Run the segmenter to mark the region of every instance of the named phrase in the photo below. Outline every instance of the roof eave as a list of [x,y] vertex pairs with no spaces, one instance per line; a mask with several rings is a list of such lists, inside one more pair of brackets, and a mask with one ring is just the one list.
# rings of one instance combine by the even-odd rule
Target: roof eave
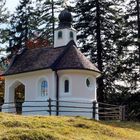
[[53,70],[49,67],[47,67],[45,68],[35,69],[33,70],[20,72],[15,73],[3,74],[3,76],[7,76],[19,74],[32,72],[43,70],[47,70],[49,69]]
[[97,73],[97,77],[99,77],[102,73],[100,71],[86,68],[59,68],[57,69],[53,69],[53,71],[67,70],[83,70],[90,71],[96,73]]

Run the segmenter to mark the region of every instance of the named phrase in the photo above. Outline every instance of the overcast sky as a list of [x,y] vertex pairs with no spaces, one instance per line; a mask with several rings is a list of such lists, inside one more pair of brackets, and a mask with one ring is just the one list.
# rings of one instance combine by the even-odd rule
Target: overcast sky
[[6,7],[8,7],[8,10],[11,12],[13,12],[16,6],[18,5],[19,1],[20,0],[7,0],[6,3]]

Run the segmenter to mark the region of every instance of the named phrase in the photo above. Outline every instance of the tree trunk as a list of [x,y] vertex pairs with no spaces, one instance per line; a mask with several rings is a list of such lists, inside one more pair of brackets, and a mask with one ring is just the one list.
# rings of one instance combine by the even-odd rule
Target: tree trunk
[[[97,64],[100,71],[102,72],[103,68],[102,55],[103,47],[102,49],[101,36],[101,31],[100,16],[100,11],[99,0],[96,0],[96,33],[97,49]],[[104,102],[104,95],[103,91],[104,87],[103,81],[103,77],[101,76],[102,77],[98,78],[97,82],[98,86],[97,93],[98,97],[98,101],[103,102]]]
[[55,26],[54,13],[54,1],[52,0],[52,27],[53,37],[52,42],[54,45],[54,34]]
[[138,29],[138,42],[139,56],[139,73],[140,71],[140,4],[139,0],[136,0],[137,4],[137,15]]

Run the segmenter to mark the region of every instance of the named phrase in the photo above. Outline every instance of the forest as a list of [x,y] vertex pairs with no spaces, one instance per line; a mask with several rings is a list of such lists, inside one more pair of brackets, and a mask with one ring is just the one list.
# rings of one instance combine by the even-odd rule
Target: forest
[[[98,87],[97,88],[98,101],[105,103],[112,103],[118,105],[125,105],[127,113],[127,120],[140,120],[140,1],[138,0],[68,0],[67,1],[61,0],[19,0],[19,4],[16,8],[12,15],[8,10],[5,5],[5,0],[0,0],[0,53],[1,51],[0,60],[0,70],[3,71],[7,69],[10,63],[10,61],[21,49],[25,48],[44,47],[47,45],[53,46],[54,34],[54,29],[58,26],[58,21],[57,17],[59,12],[63,9],[66,8],[72,13],[73,17],[73,26],[77,31],[77,35],[78,47],[98,68],[102,74],[97,80]],[[0,98],[4,98],[3,97],[0,93]],[[0,88],[3,89],[3,85],[1,85]]]

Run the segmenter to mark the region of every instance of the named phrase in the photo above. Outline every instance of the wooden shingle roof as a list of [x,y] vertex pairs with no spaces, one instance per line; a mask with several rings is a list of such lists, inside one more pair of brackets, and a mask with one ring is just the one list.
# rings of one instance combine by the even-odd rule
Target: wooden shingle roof
[[58,70],[67,69],[82,69],[94,71],[100,73],[100,71],[83,55],[77,48],[74,42],[75,41],[70,41],[66,46],[55,48],[41,48],[31,49],[27,49],[22,53],[16,56],[13,61],[12,63],[4,74],[5,75],[11,75],[15,74],[28,72],[46,69]]
[[63,55],[61,59],[56,63],[57,64],[53,67],[58,70],[67,69],[81,69],[92,70],[97,72],[101,72],[94,66],[94,64],[89,61],[81,52],[82,51],[78,50],[74,42],[71,43],[74,43],[69,46],[68,47],[66,51]]

